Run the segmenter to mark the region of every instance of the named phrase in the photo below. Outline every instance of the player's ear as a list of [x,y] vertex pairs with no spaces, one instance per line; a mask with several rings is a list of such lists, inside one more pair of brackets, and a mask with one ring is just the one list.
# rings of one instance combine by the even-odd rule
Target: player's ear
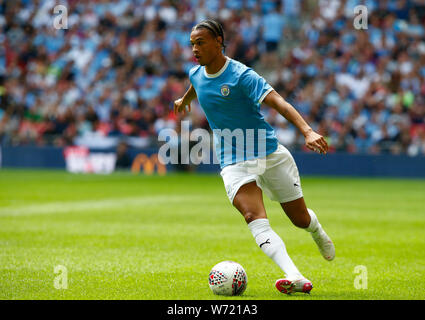
[[219,45],[220,49],[222,46],[223,40],[221,36],[218,36],[217,38],[216,36],[216,40]]

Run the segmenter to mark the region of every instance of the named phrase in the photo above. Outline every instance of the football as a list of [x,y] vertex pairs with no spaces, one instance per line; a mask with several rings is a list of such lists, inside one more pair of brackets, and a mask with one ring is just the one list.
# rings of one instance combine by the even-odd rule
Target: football
[[231,296],[240,295],[244,292],[247,286],[248,280],[247,275],[243,267],[239,263],[232,261],[224,261],[215,265],[211,270],[209,276],[209,285],[214,294],[221,295]]

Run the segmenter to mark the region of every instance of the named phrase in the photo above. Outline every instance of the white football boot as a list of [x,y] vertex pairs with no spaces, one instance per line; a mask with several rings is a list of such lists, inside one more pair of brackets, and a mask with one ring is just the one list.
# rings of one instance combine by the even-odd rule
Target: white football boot
[[326,233],[321,226],[316,230],[317,231],[311,233],[311,235],[313,239],[316,243],[318,247],[320,252],[325,259],[329,261],[333,260],[335,256],[335,248],[333,243],[329,236]]

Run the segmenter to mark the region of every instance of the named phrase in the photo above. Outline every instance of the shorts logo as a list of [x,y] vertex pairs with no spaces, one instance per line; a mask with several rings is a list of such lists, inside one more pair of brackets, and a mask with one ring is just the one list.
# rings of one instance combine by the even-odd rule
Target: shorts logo
[[232,188],[229,184],[227,187],[226,185],[226,190],[228,197],[230,197],[232,193]]
[[222,96],[228,96],[230,92],[230,90],[228,86],[226,85],[222,85],[221,88],[221,92]]

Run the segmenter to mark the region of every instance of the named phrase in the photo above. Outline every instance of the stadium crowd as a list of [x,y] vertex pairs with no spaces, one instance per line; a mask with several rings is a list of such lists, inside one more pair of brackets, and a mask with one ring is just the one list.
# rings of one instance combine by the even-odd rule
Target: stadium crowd
[[[158,132],[164,128],[178,128],[182,116],[173,115],[173,101],[182,95],[189,86],[187,75],[190,68],[195,65],[189,42],[190,31],[194,24],[206,18],[216,18],[223,24],[225,31],[226,55],[253,67],[286,99],[293,104],[315,129],[327,138],[332,150],[359,153],[425,154],[425,3],[419,0],[346,1],[330,0],[309,1],[291,0],[270,1],[225,0],[101,0],[95,1],[15,0],[0,3],[0,143],[6,145],[47,145],[66,146],[81,141],[114,137],[131,137],[147,145],[157,143]],[[262,107],[263,116],[275,127],[279,140],[290,149],[303,149],[303,140],[297,131],[272,109]],[[367,29],[356,29],[353,25],[355,6],[363,4],[368,10]],[[193,106],[191,113],[184,116],[195,127],[209,128],[200,107]],[[62,4],[67,10],[67,20],[61,19],[63,13],[54,13],[53,7]],[[55,28],[55,19],[65,25],[65,29]]]

